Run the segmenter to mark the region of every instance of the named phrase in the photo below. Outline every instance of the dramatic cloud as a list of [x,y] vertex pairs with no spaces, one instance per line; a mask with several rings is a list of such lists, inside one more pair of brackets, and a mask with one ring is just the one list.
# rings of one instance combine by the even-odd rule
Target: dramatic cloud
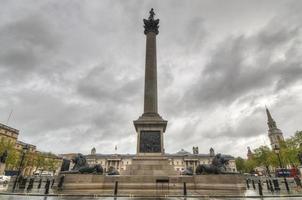
[[160,32],[157,38],[158,67],[159,113],[169,121],[165,137],[165,152],[175,152],[182,148],[190,151],[193,146],[199,146],[201,153],[207,153],[211,146],[217,151],[235,155],[245,156],[247,146],[256,147],[263,144],[269,144],[264,106],[268,105],[279,127],[283,130],[285,137],[289,137],[297,130],[301,130],[302,76],[302,15],[299,9],[302,5],[300,1],[244,1],[234,0],[223,3],[219,1],[122,1],[61,1],[30,2],[4,1],[0,9],[0,89],[0,121],[6,124],[9,113],[14,110],[8,125],[20,130],[20,140],[37,145],[39,150],[58,153],[77,152],[88,153],[92,147],[96,147],[98,153],[113,153],[115,144],[119,147],[117,153],[134,153],[136,149],[136,134],[132,122],[142,114],[143,105],[145,40],[142,18],[147,18],[150,7],[155,9],[156,17],[160,18]]

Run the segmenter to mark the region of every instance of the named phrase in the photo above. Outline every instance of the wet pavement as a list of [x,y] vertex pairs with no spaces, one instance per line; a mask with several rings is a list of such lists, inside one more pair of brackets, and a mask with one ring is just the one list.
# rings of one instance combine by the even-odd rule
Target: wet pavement
[[[148,198],[144,197],[145,198],[115,197],[100,197],[94,196],[96,197],[86,196],[43,196],[45,188],[45,184],[43,181],[40,189],[37,189],[38,182],[34,182],[34,187],[29,192],[25,189],[19,190],[14,191],[21,195],[9,195],[6,193],[11,192],[12,185],[10,182],[10,187],[8,190],[8,185],[4,186],[0,184],[0,200],[72,200],[76,199],[83,200],[95,199],[102,200],[120,200],[137,199],[141,200],[142,199],[158,199],[181,200],[207,199],[213,200],[218,199],[224,199],[228,200],[235,199],[264,199],[259,196],[259,191],[258,184],[254,184],[255,186],[255,190],[252,183],[250,180],[249,189],[245,192],[244,198],[226,197],[221,196],[219,197],[178,197],[156,198],[157,197],[152,198]],[[290,185],[290,193],[287,192],[285,188],[284,183],[280,179],[280,191],[275,191],[273,192],[269,189],[264,181],[262,185],[263,191],[263,198],[270,200],[276,199],[285,200],[295,200],[302,199],[302,188],[297,187],[296,185],[291,182]],[[54,194],[51,188],[48,194],[52,195]]]
[[[134,199],[132,200],[155,199],[153,200],[158,199],[177,200],[197,200],[199,199],[204,200],[202,199],[212,200],[221,199],[230,200],[234,199],[239,200],[252,199],[250,198],[195,198],[188,197],[186,198],[182,197],[178,197],[158,198],[139,198],[119,197],[95,197],[97,198],[91,197],[56,197],[30,196],[0,196],[0,200],[127,200]],[[276,199],[281,200],[298,200],[302,199],[302,197],[282,197],[278,198],[274,197],[269,197],[271,198],[264,198],[267,200],[272,200]],[[259,199],[260,200],[262,198],[252,198],[256,200],[257,200]]]

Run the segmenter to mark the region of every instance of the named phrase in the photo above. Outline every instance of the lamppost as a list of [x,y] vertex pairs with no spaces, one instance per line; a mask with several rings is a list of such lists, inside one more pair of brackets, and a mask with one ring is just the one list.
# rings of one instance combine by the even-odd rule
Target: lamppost
[[274,151],[277,155],[279,163],[283,176],[287,192],[291,191],[289,189],[289,188],[287,180],[285,175],[284,168],[283,169],[282,164],[280,156],[280,149],[277,144],[276,146],[275,144]]
[[22,151],[22,155],[18,171],[16,179],[15,179],[12,191],[13,192],[15,191],[16,185],[22,169],[24,160],[25,158],[26,151],[29,150],[29,145],[25,144],[27,145],[23,146]]

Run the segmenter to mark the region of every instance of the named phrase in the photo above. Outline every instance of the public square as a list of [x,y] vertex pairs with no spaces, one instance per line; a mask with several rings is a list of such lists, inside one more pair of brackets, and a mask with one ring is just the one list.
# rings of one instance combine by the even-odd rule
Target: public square
[[55,199],[188,199],[302,199],[302,129],[301,125],[302,107],[302,0],[260,0],[250,1],[232,0],[223,2],[218,0],[88,0],[47,0],[43,1],[27,0],[21,1],[4,1],[0,8],[0,91],[0,194],[0,200]]

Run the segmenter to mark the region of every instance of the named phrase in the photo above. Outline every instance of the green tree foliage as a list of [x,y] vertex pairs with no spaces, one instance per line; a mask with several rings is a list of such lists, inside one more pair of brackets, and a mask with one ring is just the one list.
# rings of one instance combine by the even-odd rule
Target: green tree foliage
[[256,166],[257,168],[257,164],[255,160],[255,159],[248,159],[247,161],[246,159],[245,166],[245,172],[250,173],[256,172],[255,171]]
[[[261,146],[253,150],[253,154],[252,158],[247,160],[240,158],[241,157],[236,158],[236,162],[237,170],[241,172],[245,172],[249,173],[253,171],[257,167],[261,167],[265,168],[268,174],[270,174],[270,168],[279,168],[280,166],[278,158],[276,153],[271,149],[267,146]],[[294,136],[289,138],[284,141],[280,141],[280,158],[283,165],[282,167],[296,167],[300,164],[298,155],[302,152],[302,131],[297,131]]]
[[19,156],[20,156],[18,151],[14,148],[14,144],[3,138],[0,141],[0,152],[1,156],[2,154],[6,149],[8,152],[8,156],[6,160],[6,169],[12,169],[17,167],[18,165]]
[[[32,152],[26,151],[23,163],[23,169],[28,168],[29,168],[35,169],[35,173],[37,171],[43,172],[44,171],[50,171],[55,172],[58,166],[59,162],[57,159],[57,156],[51,153],[36,152]],[[3,138],[0,141],[0,156],[6,149],[8,152],[8,156],[6,160],[6,170],[16,170],[19,168],[23,152],[19,151],[20,150],[15,149],[15,144],[8,141]]]
[[35,156],[34,160],[35,166],[36,167],[35,172],[38,170],[42,171],[40,172],[44,171],[46,164],[46,160],[42,153],[37,153]]
[[255,160],[254,159],[246,160],[240,157],[237,157],[235,160],[237,170],[241,173],[250,173],[254,172],[254,169],[257,165]]
[[281,144],[281,157],[284,164],[285,165],[289,165],[293,167],[297,167],[300,163],[299,162],[298,154],[302,152],[302,131],[297,131],[294,136],[291,137],[285,140],[285,142]]
[[237,171],[241,172],[241,173],[245,172],[245,160],[243,158],[239,157],[238,156],[235,160]]

